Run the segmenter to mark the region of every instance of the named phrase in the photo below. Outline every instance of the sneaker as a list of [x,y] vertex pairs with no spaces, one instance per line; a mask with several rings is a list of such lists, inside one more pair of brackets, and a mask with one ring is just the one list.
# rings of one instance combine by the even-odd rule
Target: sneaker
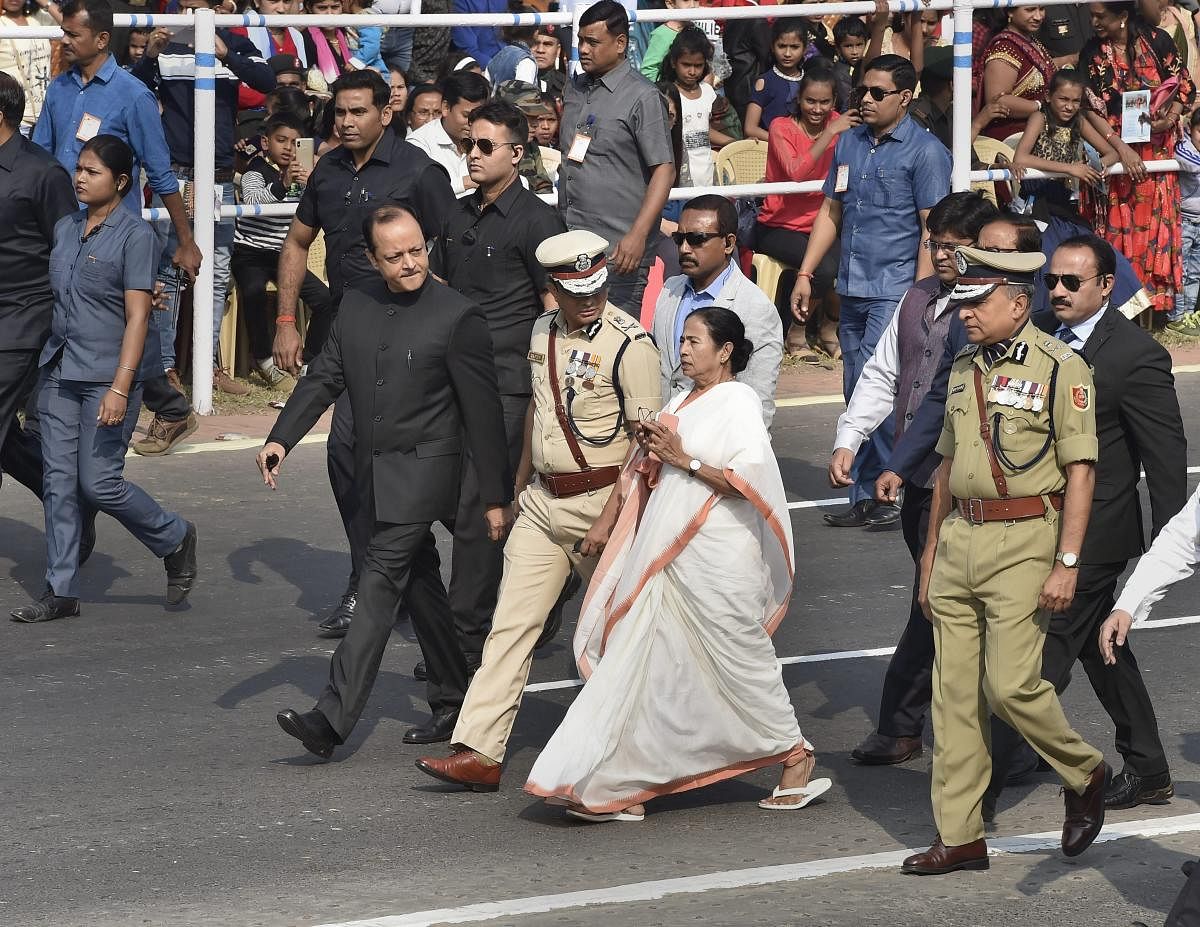
[[185,393],[184,386],[176,368],[169,368],[165,374],[167,379],[171,386],[181,393]]
[[292,376],[275,365],[271,359],[264,361],[256,361],[251,371],[260,378],[268,388],[283,391],[289,393],[294,389],[296,382]]
[[228,395],[241,396],[247,395],[252,391],[250,386],[237,380],[227,371],[215,366],[213,376],[213,384],[215,389]]
[[160,456],[166,454],[198,429],[198,419],[194,412],[190,412],[185,420],[172,422],[164,420],[156,415],[150,424],[145,438],[131,446],[134,452],[142,456]]
[[1194,311],[1186,314],[1174,321],[1168,322],[1165,328],[1174,334],[1189,338],[1200,338],[1200,312]]

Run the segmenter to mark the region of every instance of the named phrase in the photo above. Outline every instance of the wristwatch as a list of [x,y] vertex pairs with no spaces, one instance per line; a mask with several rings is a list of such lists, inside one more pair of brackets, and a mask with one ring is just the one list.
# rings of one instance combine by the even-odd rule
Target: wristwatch
[[702,462],[697,459],[693,459],[689,462],[688,469],[688,473],[689,477],[695,477],[698,473],[702,466]]
[[1077,568],[1079,563],[1079,558],[1077,554],[1072,552],[1060,552],[1056,554],[1056,561],[1060,563],[1065,567],[1070,569]]

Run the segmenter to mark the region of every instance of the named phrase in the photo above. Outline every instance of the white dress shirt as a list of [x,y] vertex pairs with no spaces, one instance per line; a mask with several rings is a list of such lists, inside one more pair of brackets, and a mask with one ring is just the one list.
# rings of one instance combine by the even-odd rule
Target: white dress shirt
[[[1085,320],[1066,326],[1074,334],[1075,339],[1066,343],[1077,351],[1081,350],[1108,308],[1108,303],[1106,302],[1092,316]],[[1059,329],[1056,330],[1056,335],[1065,326],[1060,320]]]
[[467,160],[459,147],[450,137],[443,127],[441,119],[433,119],[424,125],[408,134],[405,140],[423,151],[433,160],[445,168],[449,175],[453,191],[456,196],[463,196],[469,191],[464,183],[468,173]]
[[1162,598],[1170,586],[1191,576],[1200,557],[1200,494],[1199,487],[1191,496],[1180,511],[1167,523],[1148,550],[1140,559],[1117,599],[1114,609],[1128,612],[1133,618],[1133,627],[1145,623],[1153,606]]
[[[870,360],[865,366],[855,387],[846,411],[838,418],[834,449],[845,448],[855,454],[893,410],[897,393],[900,368],[898,327],[900,314],[898,305]],[[935,303],[934,318],[940,318],[949,309],[950,297],[948,292],[938,297]]]

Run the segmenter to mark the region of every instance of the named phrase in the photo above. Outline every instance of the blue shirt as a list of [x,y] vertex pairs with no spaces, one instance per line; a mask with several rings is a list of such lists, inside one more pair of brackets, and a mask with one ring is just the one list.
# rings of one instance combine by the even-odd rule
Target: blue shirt
[[[64,379],[88,382],[111,382],[117,371],[126,324],[125,291],[133,290],[152,291],[159,259],[159,244],[154,230],[140,216],[124,209],[117,209],[85,237],[86,209],[63,217],[56,223],[48,273],[55,300],[50,334],[38,364],[45,367],[61,354],[60,376]],[[152,350],[144,350],[136,377],[139,381],[162,373],[156,338],[146,341]]]
[[[138,185],[141,167],[145,167],[151,188],[161,196],[179,192],[179,185],[170,167],[170,158],[156,99],[144,83],[119,66],[111,54],[92,80],[85,84],[77,67],[73,67],[50,84],[32,140],[53,155],[73,175],[79,154],[86,140],[78,137],[85,115],[100,119],[99,130],[91,134],[112,134],[129,144],[134,153],[133,183]],[[140,214],[141,197],[132,192],[122,202],[123,206]]]
[[[749,101],[759,105],[762,111],[760,117],[759,125],[765,131],[769,130],[770,122],[782,115],[789,115],[793,108],[793,104],[798,91],[801,75],[797,75],[794,79],[783,76],[773,68],[759,76]],[[762,89],[757,88],[758,81],[763,84]]]
[[671,347],[673,359],[679,361],[680,343],[687,318],[696,310],[710,306],[719,295],[732,274],[732,262],[730,262],[722,272],[705,288],[696,293],[689,281],[685,286],[675,319],[673,343]]
[[[837,201],[842,205],[840,263],[836,289],[841,295],[859,298],[885,298],[898,301],[914,281],[922,231],[919,211],[930,209],[949,193],[951,155],[936,138],[907,116],[877,143],[867,125],[858,126],[840,135],[823,192],[825,196]],[[845,179],[845,190],[837,191],[839,174]]]
[[[464,57],[469,56],[477,62],[481,68],[486,69],[491,59],[503,47],[496,27],[465,26],[451,27],[451,37],[453,45],[462,51]],[[455,14],[492,14],[509,12],[507,0],[454,0],[452,7]]]

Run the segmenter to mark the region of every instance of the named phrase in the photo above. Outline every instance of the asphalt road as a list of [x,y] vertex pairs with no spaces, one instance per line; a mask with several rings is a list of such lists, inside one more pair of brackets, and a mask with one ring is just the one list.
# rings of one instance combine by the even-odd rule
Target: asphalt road
[[[397,629],[363,720],[333,763],[316,762],[276,728],[276,710],[309,707],[324,682],[331,646],[313,636],[316,623],[341,592],[348,564],[345,543],[326,481],[323,447],[308,444],[288,459],[282,489],[271,495],[260,484],[249,451],[218,450],[128,463],[129,476],[199,525],[202,575],[186,610],[163,611],[163,568],[112,520],[101,520],[99,547],[83,578],[83,617],[34,627],[0,622],[0,667],[7,731],[0,771],[0,925],[371,925],[379,927],[448,922],[541,925],[610,924],[1033,925],[1160,924],[1182,882],[1178,865],[1200,847],[1200,719],[1196,704],[1196,624],[1139,631],[1133,641],[1157,707],[1177,786],[1171,805],[1113,813],[1104,841],[1073,862],[1052,849],[1063,811],[1057,783],[1049,772],[1006,796],[991,840],[998,850],[990,872],[921,880],[896,873],[905,848],[928,846],[934,835],[929,805],[929,754],[899,768],[869,769],[850,764],[847,752],[872,728],[886,657],[854,657],[789,665],[784,673],[806,736],[817,745],[819,769],[836,783],[824,801],[794,814],[764,813],[753,805],[774,783],[774,769],[653,803],[642,825],[574,824],[519,790],[525,775],[574,694],[569,687],[532,692],[521,707],[501,793],[469,796],[441,787],[412,767],[419,749],[401,744],[403,731],[427,712],[411,673],[419,654],[406,626]],[[792,608],[775,639],[781,658],[891,647],[906,614],[912,566],[899,535],[827,529],[812,505],[793,510],[798,572]],[[39,592],[44,561],[41,510],[27,491],[7,483],[0,492],[0,602],[6,609]],[[774,436],[789,493],[795,502],[828,500],[824,469],[838,405],[782,408]],[[1112,729],[1080,671],[1064,702],[1080,733],[1113,756]],[[567,633],[538,658],[531,683],[574,677]],[[1200,614],[1200,588],[1186,581],[1159,606],[1156,619]],[[1179,386],[1193,443],[1200,441],[1200,376],[1184,375]]]

